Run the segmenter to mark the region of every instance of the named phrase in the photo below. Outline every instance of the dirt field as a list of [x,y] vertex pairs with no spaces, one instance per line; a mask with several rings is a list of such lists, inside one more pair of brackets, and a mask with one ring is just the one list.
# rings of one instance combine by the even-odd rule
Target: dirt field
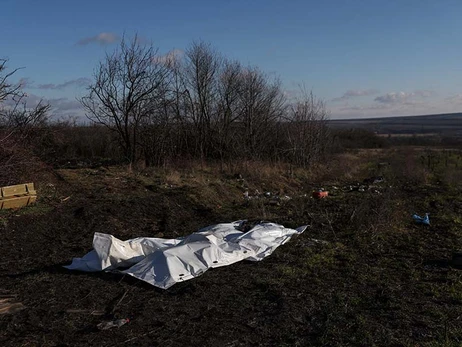
[[[39,200],[35,206],[15,211],[0,211],[0,296],[25,305],[19,312],[0,315],[0,346],[282,346],[462,346],[462,271],[451,264],[453,251],[462,250],[462,167],[456,154],[427,166],[424,152],[408,149],[350,153],[310,172],[253,166],[230,167],[223,172],[213,168],[146,171],[133,175],[117,167],[48,170],[37,183]],[[308,231],[279,248],[263,262],[244,262],[209,271],[197,278],[163,290],[126,276],[110,273],[84,273],[68,271],[61,266],[90,251],[94,232],[110,233],[122,239],[143,236],[176,237],[188,234],[203,226],[240,219],[267,220],[293,227],[309,223]],[[96,326],[101,322],[119,318],[130,318],[130,322],[122,327],[101,331]],[[410,216],[414,213],[430,213],[431,226],[416,225]],[[311,199],[311,191],[321,186],[330,192],[329,198],[320,200]],[[363,179],[382,174],[385,182],[365,185]],[[242,196],[248,190],[250,199]]]

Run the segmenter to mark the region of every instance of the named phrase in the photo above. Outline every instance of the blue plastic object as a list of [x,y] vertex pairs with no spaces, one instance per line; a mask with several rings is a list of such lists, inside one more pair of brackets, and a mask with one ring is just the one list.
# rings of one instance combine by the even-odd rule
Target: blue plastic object
[[422,217],[416,214],[413,215],[413,217],[414,221],[418,224],[430,225],[429,216],[428,212],[427,214],[426,212],[425,217]]

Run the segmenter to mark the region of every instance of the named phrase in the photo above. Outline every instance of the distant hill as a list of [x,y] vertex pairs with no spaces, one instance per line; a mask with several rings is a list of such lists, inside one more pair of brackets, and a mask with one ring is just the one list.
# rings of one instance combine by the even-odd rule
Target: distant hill
[[452,113],[448,114],[427,115],[417,116],[392,117],[351,119],[339,120],[329,120],[329,126],[336,128],[360,128],[370,130],[382,134],[436,134],[443,135],[462,136],[462,113]]

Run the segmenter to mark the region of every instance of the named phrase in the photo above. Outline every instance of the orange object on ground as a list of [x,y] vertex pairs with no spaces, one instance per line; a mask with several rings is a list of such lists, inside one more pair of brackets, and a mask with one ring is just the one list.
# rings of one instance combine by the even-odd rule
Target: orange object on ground
[[328,196],[328,191],[316,191],[318,192],[313,192],[313,197],[319,199],[324,198]]

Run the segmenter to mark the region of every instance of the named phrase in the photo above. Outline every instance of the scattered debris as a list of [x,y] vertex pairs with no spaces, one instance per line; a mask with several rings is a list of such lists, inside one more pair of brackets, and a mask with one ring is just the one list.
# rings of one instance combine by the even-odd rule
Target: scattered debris
[[61,202],[61,203],[66,201],[70,199],[72,197],[70,196],[67,197],[62,199]]
[[243,180],[243,178],[242,174],[238,173],[236,173],[233,177],[238,180]]
[[365,192],[367,190],[369,190],[369,186],[365,185],[361,185],[358,183],[357,183],[353,185],[349,185],[344,188],[344,190],[352,192],[352,191]]
[[0,209],[7,209],[24,207],[29,205],[35,203],[37,196],[33,183],[27,183],[23,184],[11,186],[7,186],[0,188],[1,195],[0,198]]
[[348,185],[343,188],[344,191],[348,191],[353,192],[351,191],[365,192],[375,188],[373,191],[374,193],[378,193],[380,194],[379,188],[381,183],[385,182],[385,179],[381,176],[375,176],[364,179],[362,183],[357,182]]
[[312,193],[313,198],[320,199],[327,197],[329,193],[327,192],[329,191],[325,191],[324,188],[321,188],[316,191]]
[[274,198],[269,201],[269,205],[276,206],[280,206],[280,204],[279,199]]
[[429,216],[429,215],[427,212],[423,218],[415,213],[412,217],[413,217],[414,221],[418,224],[430,225]]
[[106,330],[117,327],[118,328],[128,323],[131,320],[128,318],[124,318],[126,319],[119,319],[112,321],[108,321],[99,323],[97,326],[99,330]]
[[281,195],[278,193],[274,193],[267,191],[263,193],[262,193],[257,189],[256,188],[252,196],[248,189],[246,189],[243,193],[243,197],[245,201],[256,200],[260,200],[262,199],[267,200],[270,205],[275,205],[279,206],[281,201],[288,201],[292,199],[292,197],[288,195]]

